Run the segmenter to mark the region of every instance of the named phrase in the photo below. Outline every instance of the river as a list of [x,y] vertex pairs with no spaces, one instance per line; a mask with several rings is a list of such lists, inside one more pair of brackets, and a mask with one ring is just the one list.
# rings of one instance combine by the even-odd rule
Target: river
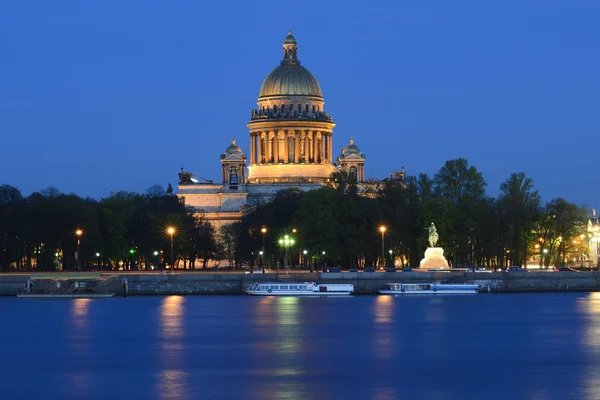
[[0,298],[3,320],[0,330],[1,350],[0,399],[381,399],[600,399],[600,293],[539,293],[411,297],[359,296],[344,298],[260,298],[245,296],[184,296],[59,300]]

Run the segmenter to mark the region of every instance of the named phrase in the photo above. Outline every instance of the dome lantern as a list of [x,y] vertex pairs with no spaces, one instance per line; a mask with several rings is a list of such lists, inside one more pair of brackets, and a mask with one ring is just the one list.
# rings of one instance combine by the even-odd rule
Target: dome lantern
[[259,99],[267,97],[290,96],[306,96],[314,98],[318,101],[322,101],[322,93],[321,88],[317,80],[308,69],[300,65],[300,61],[297,57],[297,44],[296,40],[290,31],[283,44],[284,53],[284,57],[279,66],[274,69],[264,80],[260,88]]
[[290,30],[289,33],[285,40],[283,45],[284,51],[284,58],[281,62],[281,65],[299,65],[300,61],[297,58],[297,44],[296,39],[292,36],[292,32]]

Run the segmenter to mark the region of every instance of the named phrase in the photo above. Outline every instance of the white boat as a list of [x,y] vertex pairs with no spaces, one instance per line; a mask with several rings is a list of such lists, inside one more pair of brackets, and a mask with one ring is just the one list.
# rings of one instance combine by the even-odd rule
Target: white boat
[[474,294],[479,293],[479,288],[477,284],[443,284],[435,282],[436,283],[413,283],[409,284],[401,283],[388,283],[386,289],[378,290],[382,294],[396,294],[400,295],[417,294]]
[[350,295],[354,293],[354,285],[350,284],[320,284],[313,282],[304,282],[300,283],[286,282],[257,282],[248,287],[245,291],[248,295],[269,296],[333,296]]

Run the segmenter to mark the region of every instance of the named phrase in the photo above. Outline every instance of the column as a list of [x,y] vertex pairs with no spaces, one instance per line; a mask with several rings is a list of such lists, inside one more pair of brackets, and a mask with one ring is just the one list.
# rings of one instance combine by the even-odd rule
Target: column
[[283,157],[284,163],[289,163],[289,140],[288,131],[287,129],[283,131],[284,133],[283,138],[284,136],[283,145],[284,146]]
[[262,146],[260,145],[261,137],[260,138],[261,132],[258,132],[256,135],[256,162],[257,164],[261,164],[262,158],[260,155],[260,149]]
[[271,143],[272,137],[272,131],[267,131],[267,150],[266,148],[267,154],[267,163],[268,163],[272,162],[270,161],[272,157],[272,141]]
[[332,133],[328,133],[328,153],[329,161],[333,163],[334,159],[332,152]]
[[273,143],[274,149],[273,148],[274,154],[274,163],[277,164],[279,163],[279,132],[280,131],[276,130],[274,132],[274,139]]
[[253,133],[251,133],[250,142],[250,153],[251,165],[257,164],[256,163],[256,159],[255,155],[256,151],[256,135]]
[[313,131],[313,155],[313,163],[317,163],[318,161],[318,148],[317,131]]
[[300,140],[299,133],[296,129],[294,132],[294,163],[298,164],[300,160]]

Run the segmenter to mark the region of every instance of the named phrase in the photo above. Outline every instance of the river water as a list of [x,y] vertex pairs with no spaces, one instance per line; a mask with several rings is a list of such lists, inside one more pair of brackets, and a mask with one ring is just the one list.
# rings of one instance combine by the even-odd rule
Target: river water
[[356,296],[345,298],[262,298],[243,296],[138,297],[102,299],[51,300],[0,298],[3,321],[0,330],[0,399],[418,399],[600,399],[600,293],[563,293],[559,294],[508,294],[410,297]]

